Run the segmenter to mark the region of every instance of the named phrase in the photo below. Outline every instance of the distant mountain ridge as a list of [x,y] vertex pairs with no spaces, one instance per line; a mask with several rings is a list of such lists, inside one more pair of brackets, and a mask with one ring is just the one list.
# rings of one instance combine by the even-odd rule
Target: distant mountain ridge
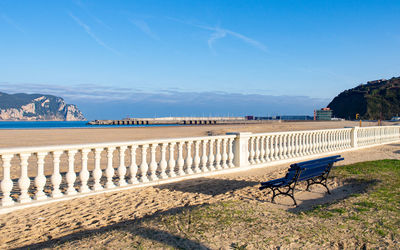
[[360,115],[361,119],[376,120],[381,119],[386,120],[390,119],[394,116],[398,116],[400,113],[400,77],[394,77],[388,80],[384,79],[374,81],[370,81],[366,84],[362,84],[354,88],[344,91],[334,98],[328,106],[333,110],[333,116],[346,119],[355,119],[357,113]]
[[0,92],[0,120],[23,121],[23,120],[30,121],[46,120],[51,121],[81,121],[86,120],[84,116],[77,106],[72,104],[66,104],[63,98],[51,95],[33,94],[26,94],[22,93],[14,94],[9,94]]

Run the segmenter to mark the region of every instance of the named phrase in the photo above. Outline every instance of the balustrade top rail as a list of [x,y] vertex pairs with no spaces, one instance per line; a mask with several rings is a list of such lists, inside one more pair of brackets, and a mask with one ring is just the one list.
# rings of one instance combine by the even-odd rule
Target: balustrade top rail
[[216,136],[194,137],[172,138],[159,139],[141,140],[128,141],[114,142],[94,143],[86,144],[72,144],[56,145],[42,146],[24,147],[4,148],[0,148],[0,155],[8,154],[13,153],[21,153],[44,152],[56,151],[73,150],[78,150],[84,148],[102,148],[115,147],[137,145],[148,145],[155,144],[172,143],[192,141],[200,141],[214,139],[224,139],[235,138],[235,135],[220,135]]

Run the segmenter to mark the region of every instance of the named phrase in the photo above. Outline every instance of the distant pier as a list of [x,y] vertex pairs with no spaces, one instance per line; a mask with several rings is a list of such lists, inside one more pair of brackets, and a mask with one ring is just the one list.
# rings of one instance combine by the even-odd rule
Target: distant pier
[[161,118],[128,118],[120,120],[95,120],[88,123],[90,125],[204,125],[227,124],[236,124],[255,123],[259,123],[263,121],[259,120],[250,120],[245,117],[163,117]]

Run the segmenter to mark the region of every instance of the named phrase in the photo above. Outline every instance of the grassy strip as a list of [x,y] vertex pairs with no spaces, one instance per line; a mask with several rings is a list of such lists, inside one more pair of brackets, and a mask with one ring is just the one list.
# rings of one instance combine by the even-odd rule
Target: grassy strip
[[337,179],[357,185],[365,186],[364,192],[354,194],[344,199],[329,204],[321,205],[307,211],[300,212],[283,210],[267,202],[260,202],[255,199],[250,201],[236,200],[198,206],[189,206],[166,212],[159,213],[143,219],[113,227],[102,232],[89,234],[77,240],[67,240],[51,247],[62,248],[136,248],[140,249],[159,248],[185,249],[218,248],[246,249],[283,247],[288,248],[309,247],[338,248],[371,247],[398,248],[400,244],[400,160],[382,160],[380,161],[366,162],[335,168],[332,174]]

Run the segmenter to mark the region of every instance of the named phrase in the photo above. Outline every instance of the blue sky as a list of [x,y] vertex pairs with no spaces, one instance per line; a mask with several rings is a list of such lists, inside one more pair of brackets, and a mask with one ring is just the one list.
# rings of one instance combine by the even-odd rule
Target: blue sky
[[[399,75],[400,39],[400,1],[370,0],[356,1],[347,0],[325,1],[206,1],[99,1],[26,1],[0,0],[0,91],[57,94],[78,105],[89,119],[120,118],[124,116],[226,114],[311,114],[312,110],[328,104],[330,100],[342,91],[367,81]],[[282,105],[271,105],[279,99]],[[201,99],[208,100],[206,104],[202,104]]]

